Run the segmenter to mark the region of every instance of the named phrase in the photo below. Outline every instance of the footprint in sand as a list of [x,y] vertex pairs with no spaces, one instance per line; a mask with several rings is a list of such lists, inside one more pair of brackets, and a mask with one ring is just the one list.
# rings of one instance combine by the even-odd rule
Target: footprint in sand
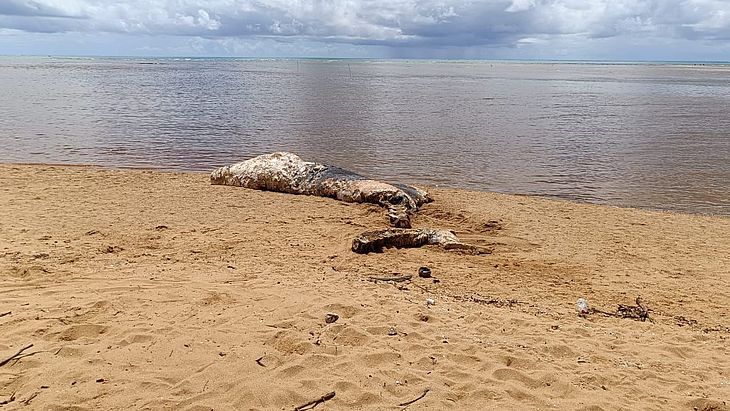
[[269,345],[285,355],[296,354],[302,355],[312,351],[313,347],[310,342],[297,337],[297,333],[290,331],[279,331],[265,343]]
[[536,380],[517,370],[505,368],[501,368],[494,371],[492,375],[494,378],[500,381],[515,381],[519,382],[527,387],[531,389],[535,389],[541,386],[542,384],[540,381]]
[[80,324],[68,327],[63,331],[58,334],[58,339],[62,341],[74,341],[83,338],[95,338],[107,331],[108,327],[94,324]]
[[11,276],[25,280],[29,280],[36,277],[46,274],[50,272],[48,269],[41,265],[33,264],[35,265],[15,266],[10,267],[10,274]]
[[369,336],[355,327],[350,326],[344,328],[334,337],[334,341],[338,344],[341,344],[347,346],[363,346],[368,344],[372,340]]
[[323,312],[330,312],[338,314],[341,318],[351,318],[359,314],[362,309],[357,307],[336,303],[334,304],[330,304],[323,307]]
[[133,334],[118,342],[117,344],[121,347],[123,347],[134,344],[141,344],[146,343],[154,339],[153,335],[143,334]]

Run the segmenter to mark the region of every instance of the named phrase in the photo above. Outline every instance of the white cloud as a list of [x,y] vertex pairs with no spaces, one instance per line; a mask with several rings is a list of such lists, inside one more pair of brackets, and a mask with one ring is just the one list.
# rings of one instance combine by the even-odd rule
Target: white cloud
[[566,37],[583,39],[586,44],[592,39],[611,38],[648,38],[717,42],[730,40],[730,2],[725,0],[340,0],[0,0],[0,30],[18,30],[33,33],[122,33],[131,35],[182,36],[217,40],[230,39],[279,39],[336,44],[375,45],[398,48],[489,47],[513,47],[537,44],[547,47]]
[[508,12],[517,12],[524,11],[528,10],[532,8],[536,5],[536,0],[512,0],[512,4],[505,10]]

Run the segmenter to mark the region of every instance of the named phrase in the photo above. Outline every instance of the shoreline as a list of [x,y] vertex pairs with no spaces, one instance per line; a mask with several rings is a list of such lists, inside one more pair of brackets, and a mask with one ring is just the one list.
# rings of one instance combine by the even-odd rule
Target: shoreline
[[[566,202],[574,204],[590,205],[602,207],[608,207],[620,209],[635,210],[682,215],[713,217],[730,219],[730,214],[683,211],[650,207],[642,207],[626,205],[617,205],[611,204],[577,200],[578,199],[555,196],[544,194],[532,194],[516,193],[447,186],[428,184],[423,184],[405,181],[396,181],[421,187],[427,190],[451,190],[459,192],[466,192],[495,194],[509,196],[543,199],[549,201]],[[35,163],[13,162],[0,162],[0,167],[9,166],[52,167],[59,167],[88,168],[113,171],[139,171],[165,173],[198,174],[210,175],[214,168],[207,171],[200,170],[157,168],[137,166],[109,166],[96,164],[74,163]]]
[[[633,408],[726,410],[730,381],[730,218],[657,211],[477,191],[431,188],[435,201],[424,206],[413,218],[414,227],[452,228],[463,241],[492,248],[494,253],[476,257],[428,247],[359,255],[349,249],[354,235],[388,225],[381,208],[372,205],[345,203],[330,199],[209,185],[207,173],[70,166],[0,164],[0,312],[11,312],[0,319],[0,357],[4,358],[30,342],[38,352],[0,368],[0,402],[14,396],[38,408],[115,409],[290,409],[335,390],[337,396],[319,407],[326,409],[391,409],[428,391],[411,409],[602,409]],[[610,312],[640,296],[652,310],[647,322],[591,314],[583,319],[576,314],[575,300],[585,297],[591,306]],[[415,274],[420,266],[429,266],[438,282],[418,278],[399,284],[369,281],[370,276]],[[335,312],[340,319],[328,325],[323,317]]]

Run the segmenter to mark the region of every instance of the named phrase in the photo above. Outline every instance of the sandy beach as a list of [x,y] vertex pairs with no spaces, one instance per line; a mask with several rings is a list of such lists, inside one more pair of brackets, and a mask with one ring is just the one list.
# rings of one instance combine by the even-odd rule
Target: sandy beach
[[[730,410],[730,218],[627,209],[519,196],[431,188],[435,201],[423,207],[413,220],[414,226],[452,229],[465,241],[491,249],[491,255],[470,255],[429,247],[360,255],[350,251],[352,239],[363,231],[388,227],[383,209],[370,205],[212,185],[207,174],[35,165],[0,165],[0,362],[30,344],[34,345],[0,367],[0,408],[58,410],[174,409],[179,410],[290,410],[330,392],[337,393],[316,410],[459,410],[546,409],[595,410]],[[574,305],[581,296],[599,310],[614,312],[619,304],[632,305],[638,295],[651,309],[649,322],[592,314],[583,319]],[[414,274],[410,282],[374,282],[369,277]],[[420,266],[429,266],[436,281],[416,277]],[[325,323],[327,312],[340,316],[335,323]]]

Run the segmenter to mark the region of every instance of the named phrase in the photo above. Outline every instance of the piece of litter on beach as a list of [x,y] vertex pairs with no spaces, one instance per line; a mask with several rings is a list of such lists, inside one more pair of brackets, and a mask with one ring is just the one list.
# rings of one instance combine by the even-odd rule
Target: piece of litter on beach
[[433,299],[430,298],[426,299],[426,304],[427,306],[431,306],[436,304],[436,301]]
[[325,321],[328,325],[329,324],[336,322],[339,318],[340,317],[336,314],[332,313],[329,313],[325,314]]
[[589,312],[589,306],[587,300],[583,298],[579,298],[576,303],[576,308],[579,314],[588,314]]

